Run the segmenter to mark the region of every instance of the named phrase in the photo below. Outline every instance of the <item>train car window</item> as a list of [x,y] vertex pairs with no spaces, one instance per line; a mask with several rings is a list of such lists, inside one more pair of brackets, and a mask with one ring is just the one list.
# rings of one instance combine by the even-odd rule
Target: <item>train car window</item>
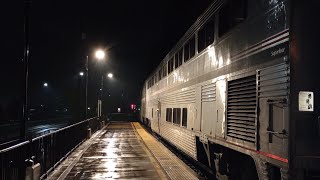
[[176,124],[180,125],[181,119],[181,109],[179,108],[173,108],[173,123]]
[[185,44],[184,49],[184,62],[188,61],[191,58],[195,55],[195,38],[194,36]]
[[182,49],[180,49],[175,55],[175,69],[182,65]]
[[162,68],[160,68],[158,72],[159,82],[162,78]]
[[208,22],[199,30],[198,35],[198,52],[200,52],[214,42],[214,20],[215,16],[212,16]]
[[153,107],[152,109],[152,119],[153,117]]
[[190,54],[189,52],[190,56],[189,59],[193,57],[195,54],[195,38],[193,35],[193,37],[190,41]]
[[178,52],[178,56],[179,60],[178,58],[179,64],[182,64],[183,60],[183,49],[181,48]]
[[158,78],[156,72],[154,76],[154,79],[155,83],[154,81],[155,85],[158,81]]
[[171,58],[168,62],[168,74],[169,74],[173,71],[174,63],[174,58]]
[[155,77],[153,75],[152,80],[152,87],[155,83]]
[[166,63],[163,67],[163,77],[166,77],[167,75],[167,65]]
[[189,59],[189,41],[184,47],[184,62],[187,62]]
[[166,108],[166,121],[168,122],[172,122],[172,108]]
[[175,56],[175,69],[176,69],[182,64],[179,64],[178,57],[178,53],[176,53]]
[[187,108],[183,108],[182,111],[182,125],[183,127],[187,127]]
[[232,28],[245,20],[247,16],[247,0],[229,0],[225,6],[220,10],[219,15],[219,36],[221,36],[223,35],[232,29]]

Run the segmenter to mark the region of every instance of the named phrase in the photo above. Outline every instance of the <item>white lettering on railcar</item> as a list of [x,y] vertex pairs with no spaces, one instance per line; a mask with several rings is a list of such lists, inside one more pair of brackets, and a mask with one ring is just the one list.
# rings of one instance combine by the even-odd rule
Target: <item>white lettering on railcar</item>
[[285,48],[279,48],[279,49],[271,52],[271,56],[276,56],[277,55],[285,52]]

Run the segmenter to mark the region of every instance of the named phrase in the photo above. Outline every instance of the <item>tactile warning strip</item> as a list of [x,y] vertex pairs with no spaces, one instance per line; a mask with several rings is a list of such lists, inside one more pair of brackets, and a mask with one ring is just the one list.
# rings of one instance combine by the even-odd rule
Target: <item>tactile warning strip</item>
[[139,135],[147,147],[157,160],[160,164],[169,177],[170,179],[177,180],[188,180],[199,179],[191,169],[186,165],[169,150],[143,129],[143,128],[138,122],[134,122],[132,123],[136,130]]

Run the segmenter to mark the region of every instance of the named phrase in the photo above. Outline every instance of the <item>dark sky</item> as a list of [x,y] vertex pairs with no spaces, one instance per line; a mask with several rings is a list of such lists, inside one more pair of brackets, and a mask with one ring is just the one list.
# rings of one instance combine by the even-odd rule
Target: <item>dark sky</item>
[[[35,102],[41,95],[43,81],[47,81],[54,92],[63,98],[65,89],[78,80],[77,74],[84,66],[84,57],[89,54],[90,60],[90,69],[93,74],[101,69],[95,62],[93,55],[94,50],[101,47],[108,49],[108,57],[103,67],[103,72],[114,72],[115,81],[106,81],[107,93],[118,92],[123,92],[131,102],[137,102],[143,82],[154,69],[166,54],[170,50],[197,18],[208,6],[212,0],[167,0],[149,1],[93,0],[33,0],[30,11],[30,45],[31,49],[30,68],[30,102]],[[23,57],[23,42],[24,38],[23,27],[23,0],[11,0],[2,2],[0,8],[1,36],[1,88],[0,101],[4,102],[10,99],[19,97],[21,92],[21,61]],[[94,74],[90,78],[90,95],[92,100],[95,96],[98,82]],[[81,39],[81,33],[86,33],[86,40]]]

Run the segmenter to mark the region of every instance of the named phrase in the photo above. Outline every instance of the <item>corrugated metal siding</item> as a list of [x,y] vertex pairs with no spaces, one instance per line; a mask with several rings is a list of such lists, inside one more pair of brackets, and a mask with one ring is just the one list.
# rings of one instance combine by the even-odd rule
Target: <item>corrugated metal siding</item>
[[195,159],[197,158],[196,151],[196,142],[195,135],[190,131],[186,129],[167,123],[161,123],[161,134],[166,140],[170,142],[176,146],[184,152],[189,155]]
[[288,95],[289,91],[289,68],[288,64],[283,63],[278,65],[273,66],[260,70],[258,70],[258,97],[260,98],[267,97],[284,96]]
[[256,75],[246,77],[234,80],[228,82],[228,89],[227,112],[227,136],[249,142],[254,143],[256,142],[256,109],[257,105],[256,98]]
[[183,91],[172,93],[162,98],[162,103],[167,104],[176,104],[174,105],[180,104],[184,104],[195,103],[195,88],[193,88]]
[[211,102],[216,100],[216,85],[215,83],[212,83],[202,86],[201,97],[202,102]]

